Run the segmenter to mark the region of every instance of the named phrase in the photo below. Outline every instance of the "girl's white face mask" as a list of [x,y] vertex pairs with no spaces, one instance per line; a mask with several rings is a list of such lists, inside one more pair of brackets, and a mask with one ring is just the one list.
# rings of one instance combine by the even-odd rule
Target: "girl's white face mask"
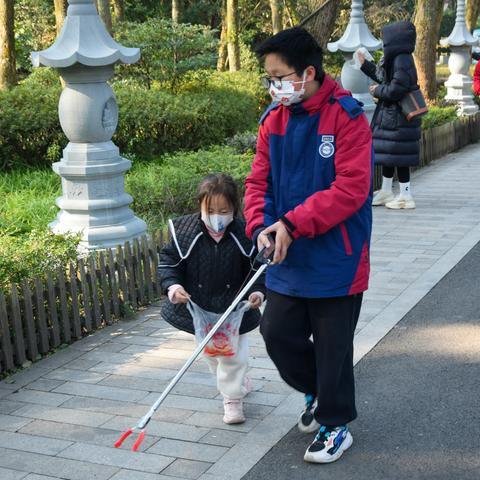
[[[281,104],[287,106],[301,102],[305,94],[306,70],[303,74],[302,81],[283,80],[279,81],[273,81],[270,86],[269,92],[271,96],[273,101]],[[295,85],[301,84],[301,88],[299,90],[295,90]]]
[[205,225],[217,233],[223,233],[228,226],[233,220],[233,213],[228,214],[224,215],[215,214],[209,215],[202,212],[201,218]]

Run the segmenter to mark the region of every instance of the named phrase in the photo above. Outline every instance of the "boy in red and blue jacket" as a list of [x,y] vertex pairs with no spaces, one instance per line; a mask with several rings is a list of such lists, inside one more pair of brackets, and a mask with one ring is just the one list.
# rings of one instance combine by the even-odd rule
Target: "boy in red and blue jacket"
[[[319,432],[305,454],[305,460],[318,463],[327,463],[337,460],[353,441],[346,424],[356,418],[353,367],[353,338],[361,306],[363,292],[368,288],[370,243],[372,219],[371,211],[373,154],[370,127],[359,102],[322,71],[322,49],[306,30],[297,27],[279,33],[262,44],[256,51],[264,61],[268,76],[262,79],[274,101],[261,118],[256,155],[251,172],[246,181],[245,212],[247,223],[247,235],[255,239],[259,249],[265,246],[274,251],[274,263],[267,272],[267,305],[261,323],[261,331],[269,354],[285,382],[306,395],[306,407],[297,424],[302,432]],[[275,245],[269,241],[267,234],[274,234]]]

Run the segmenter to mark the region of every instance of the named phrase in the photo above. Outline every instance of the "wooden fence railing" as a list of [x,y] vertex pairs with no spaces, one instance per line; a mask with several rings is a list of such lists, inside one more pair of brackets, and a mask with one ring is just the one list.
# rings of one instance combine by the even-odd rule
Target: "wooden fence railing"
[[[472,143],[474,143],[480,140],[480,113],[473,115],[461,117],[453,121],[440,126],[422,131],[420,161],[419,168],[429,165],[432,161]],[[380,188],[382,179],[381,168],[377,166],[375,170],[374,187],[376,189]]]
[[164,242],[163,233],[158,233],[149,238],[145,237],[117,248],[94,253],[84,259],[79,259],[76,264],[71,263],[66,270],[60,269],[55,272],[47,272],[44,278],[36,278],[32,281],[25,281],[20,285],[12,285],[9,292],[0,292],[0,374],[24,365],[29,361],[35,361],[45,354],[63,344],[69,344],[85,335],[122,317],[129,311],[150,303],[161,296],[156,274],[158,262],[158,254]]

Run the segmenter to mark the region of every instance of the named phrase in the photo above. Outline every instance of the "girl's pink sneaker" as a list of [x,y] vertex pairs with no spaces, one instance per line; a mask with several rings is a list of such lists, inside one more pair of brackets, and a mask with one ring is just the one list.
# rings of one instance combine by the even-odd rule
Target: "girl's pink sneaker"
[[243,401],[240,399],[233,400],[231,399],[224,399],[224,415],[223,419],[224,423],[229,424],[237,424],[245,422],[245,418],[243,410]]

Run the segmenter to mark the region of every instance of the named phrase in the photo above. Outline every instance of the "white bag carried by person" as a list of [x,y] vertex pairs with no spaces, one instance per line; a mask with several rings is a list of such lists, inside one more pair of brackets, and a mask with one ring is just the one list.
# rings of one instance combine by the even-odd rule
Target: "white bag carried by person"
[[368,50],[364,47],[360,47],[360,48],[356,50],[353,54],[353,58],[349,62],[352,67],[356,70],[360,70],[362,65],[359,58],[358,54],[361,53],[365,56],[365,59],[369,61],[374,61],[373,57]]
[[[211,357],[222,356],[233,356],[238,352],[239,332],[244,313],[251,308],[247,300],[239,303],[235,309],[229,316],[204,349],[204,354]],[[204,310],[192,301],[187,302],[187,308],[192,316],[195,333],[195,337],[198,343],[201,343],[211,329],[215,325],[222,315]]]

